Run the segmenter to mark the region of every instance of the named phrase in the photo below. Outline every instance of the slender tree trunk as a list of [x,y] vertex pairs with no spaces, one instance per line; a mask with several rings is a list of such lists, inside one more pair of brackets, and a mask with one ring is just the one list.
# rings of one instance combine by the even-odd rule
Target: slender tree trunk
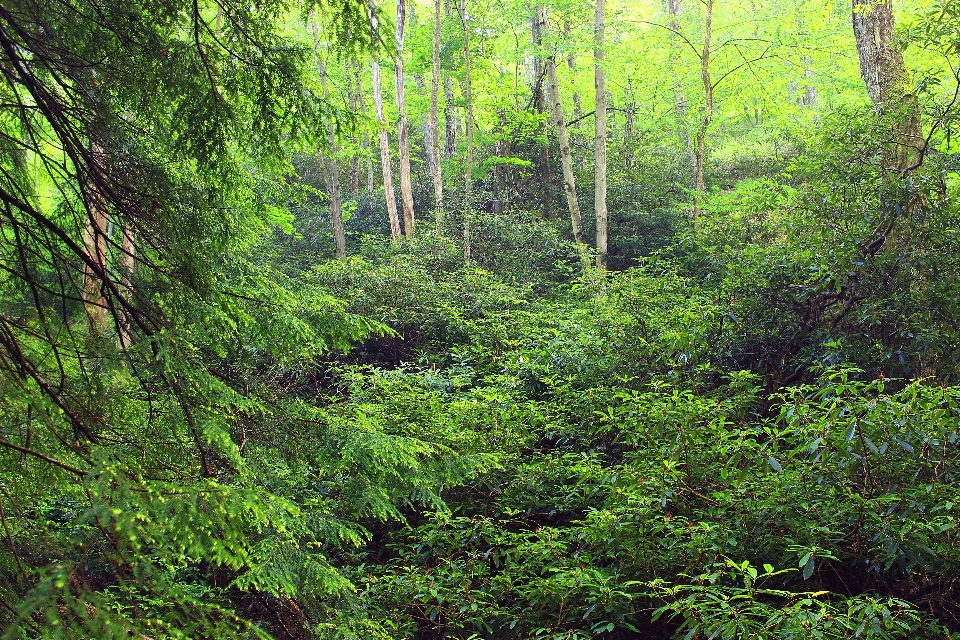
[[[533,101],[535,109],[538,113],[546,113],[547,107],[543,88],[545,76],[545,67],[543,63],[541,48],[544,27],[542,6],[538,5],[533,10],[531,22],[531,30],[532,42],[536,50],[533,56]],[[540,156],[537,171],[541,192],[543,215],[546,219],[552,217],[553,184],[549,148],[549,142],[540,146]]]
[[[368,202],[372,199],[374,186],[374,174],[372,154],[370,150],[370,136],[368,131],[364,131],[363,138],[363,147],[365,158],[367,176],[366,189]],[[362,113],[366,113],[366,107],[364,99],[360,66],[356,66],[356,95],[358,99],[359,108]]]
[[[333,122],[328,118],[327,127],[329,154],[324,154],[321,150],[318,154],[330,201],[330,210],[331,216],[336,258],[340,260],[346,260],[346,246],[345,229],[342,214],[342,198],[340,188],[339,166],[337,161],[338,149]],[[325,100],[329,100],[329,91],[327,85],[327,75],[323,64],[318,58],[318,64],[323,92]]]
[[633,171],[634,153],[634,135],[635,105],[633,95],[633,90],[632,79],[628,79],[627,87],[628,97],[625,119],[625,139],[624,143],[625,147],[624,160],[625,170],[629,174]]
[[[346,245],[344,224],[342,214],[342,198],[340,190],[339,167],[337,161],[338,149],[333,121],[328,118],[327,125],[327,133],[329,149],[329,154],[324,154],[321,147],[318,151],[318,156],[329,199],[336,258],[343,261],[346,257]],[[320,39],[318,26],[314,23],[313,28],[316,62],[320,79],[324,100],[329,102],[330,97],[327,79],[326,67],[320,54]]]
[[472,199],[473,139],[474,119],[472,99],[471,56],[468,22],[466,10],[466,0],[460,0],[459,8],[463,37],[464,67],[465,78],[464,83],[464,96],[466,111],[466,126],[467,156],[465,169],[464,216],[464,252],[465,262],[469,265],[471,257],[471,241],[470,232]]
[[[585,159],[586,154],[583,150],[585,146],[585,142],[583,136],[580,132],[582,129],[582,121],[583,113],[581,95],[574,89],[572,96],[574,108],[573,115],[574,120],[571,150],[576,159],[577,168],[581,170],[585,168]],[[570,27],[569,22],[564,20],[564,35],[568,45],[570,47],[567,56],[567,64],[572,76],[576,69],[576,57],[574,48],[569,44],[570,34]]]
[[[87,217],[83,239],[85,252],[99,266],[101,273],[106,267],[106,231],[107,227],[106,204],[100,196],[95,185],[90,184],[86,200]],[[109,326],[109,311],[107,301],[103,294],[101,277],[85,262],[84,268],[83,289],[84,306],[91,326],[97,333],[105,333]],[[105,155],[101,147],[95,143],[92,146],[92,156],[97,164],[105,162]]]
[[411,179],[408,123],[406,110],[403,55],[404,55],[404,38],[406,18],[406,5],[405,0],[397,0],[396,40],[398,49],[395,65],[395,77],[396,99],[399,115],[399,130],[400,176],[401,197],[403,208],[404,230],[407,237],[411,237],[414,232],[414,208]]
[[[691,165],[695,164],[692,141],[686,125],[687,110],[687,99],[678,83],[674,91],[676,106],[678,127],[677,131],[678,137],[690,161]],[[679,32],[679,21],[682,10],[681,0],[668,0],[667,4],[670,17],[669,28],[675,32]],[[670,69],[675,65],[675,54],[671,53]]]
[[804,102],[805,106],[812,107],[817,106],[819,102],[817,88],[813,81],[815,75],[813,69],[812,60],[806,57],[803,59],[804,75],[807,83],[804,88]]
[[583,150],[585,146],[585,139],[581,132],[583,127],[582,121],[583,115],[582,101],[579,93],[574,92],[573,97],[574,109],[573,113],[574,121],[573,125],[575,132],[573,135],[573,145],[581,152],[577,154],[577,167],[581,170],[585,169],[586,163],[586,152]]
[[709,68],[711,49],[713,0],[705,0],[705,27],[704,42],[701,57],[701,76],[704,92],[704,106],[702,118],[696,139],[695,164],[695,181],[696,197],[694,209],[694,217],[700,214],[702,206],[702,200],[705,189],[704,169],[706,152],[705,143],[708,128],[712,120],[713,110],[713,87]]
[[606,140],[607,136],[606,91],[606,81],[604,68],[605,26],[605,0],[596,0],[595,25],[595,81],[596,103],[595,126],[595,199],[597,266],[605,269],[607,265],[608,243],[608,214],[606,200],[607,183],[606,169],[607,157]]
[[456,109],[453,86],[453,79],[451,75],[447,74],[444,81],[445,117],[445,159],[450,160],[456,155]]
[[[386,202],[386,206],[393,239],[397,240],[401,235],[400,223],[397,210],[395,192],[393,183],[388,134],[386,129],[383,106],[380,66],[375,53],[371,63],[375,109],[379,128],[379,139],[384,190]],[[372,36],[376,43],[377,36],[376,0],[369,0],[369,10]]]
[[[352,113],[357,113],[359,105],[359,97],[357,91],[358,88],[353,81],[352,65],[349,61],[345,61],[345,77],[348,89],[349,105]],[[351,191],[352,195],[355,200],[359,198],[360,153],[355,152],[352,158],[350,180],[351,178]],[[354,142],[355,148],[360,145],[358,137],[354,137]]]
[[[434,163],[433,152],[434,141],[431,120],[431,114],[428,112],[422,116],[421,126],[423,134],[424,154],[427,164],[428,171],[432,185],[436,167]],[[415,84],[419,96],[425,91],[425,83],[423,75],[418,73],[414,75]]]
[[[135,256],[136,252],[133,228],[129,225],[124,225],[121,229],[121,288],[128,296],[133,297],[133,280],[135,265]],[[120,323],[118,341],[118,348],[122,349],[132,344],[132,337],[130,321],[129,317],[124,317]]]
[[[582,218],[576,191],[572,157],[557,79],[555,55],[551,55],[545,60],[549,91],[551,104],[560,147],[564,181],[564,188],[571,221],[573,237],[576,243],[582,243]],[[541,5],[538,9],[540,21],[545,29],[547,25],[547,9]]]
[[433,41],[430,127],[432,142],[429,152],[433,169],[432,175],[435,201],[435,220],[438,231],[442,228],[443,220],[443,199],[442,176],[440,161],[439,122],[439,89],[441,72],[440,63],[441,17],[441,0],[435,0],[434,7]]

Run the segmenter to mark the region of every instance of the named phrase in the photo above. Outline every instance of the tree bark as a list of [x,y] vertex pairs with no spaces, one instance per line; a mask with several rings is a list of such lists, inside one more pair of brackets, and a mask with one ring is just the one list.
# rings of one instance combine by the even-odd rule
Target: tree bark
[[[329,153],[325,155],[321,150],[319,154],[322,170],[330,200],[330,209],[335,247],[335,255],[338,260],[346,260],[346,246],[345,229],[342,214],[342,200],[340,185],[339,167],[337,161],[338,149],[333,122],[328,118],[327,129]],[[322,87],[325,99],[329,99],[325,69],[319,61]]]
[[[545,25],[542,6],[538,5],[533,10],[531,21],[531,31],[532,43],[535,49],[532,60],[533,68],[533,104],[537,113],[547,113],[547,107],[543,88],[545,73],[545,66],[543,62],[541,49]],[[552,204],[553,182],[550,162],[549,143],[541,145],[537,170],[541,193],[543,216],[547,218],[552,217]]]
[[608,214],[606,201],[607,181],[607,151],[606,147],[607,129],[606,104],[606,80],[604,67],[605,27],[605,0],[596,0],[595,23],[595,48],[594,52],[595,68],[596,111],[595,118],[595,199],[597,266],[604,269],[607,265],[608,243]]
[[705,190],[704,170],[706,149],[705,147],[707,131],[712,120],[713,110],[713,86],[709,68],[711,49],[713,0],[704,0],[705,6],[705,27],[703,48],[701,56],[701,78],[704,91],[704,106],[701,120],[696,139],[695,162],[695,195],[694,217],[701,213],[703,194]]
[[634,135],[635,105],[634,101],[632,79],[628,79],[627,88],[627,104],[625,116],[624,145],[624,163],[626,172],[629,174],[633,171],[634,153],[633,140]]
[[[128,296],[133,297],[133,279],[135,267],[135,259],[136,251],[133,228],[128,224],[121,227],[121,288]],[[129,316],[124,316],[120,322],[118,340],[118,348],[123,349],[132,344],[131,324]]]
[[806,84],[804,87],[804,105],[810,107],[817,106],[819,102],[817,88],[813,81],[815,74],[813,70],[812,59],[805,57],[803,60],[804,72],[804,76],[806,80]]
[[[84,248],[87,254],[99,267],[102,272],[106,265],[106,239],[107,219],[106,204],[94,184],[89,184],[85,200],[87,215],[83,238]],[[102,334],[109,328],[109,311],[107,301],[103,293],[101,280],[93,269],[84,263],[83,292],[84,305],[92,330]],[[105,154],[100,146],[94,142],[91,155],[96,163],[105,162]]]
[[453,79],[451,75],[447,74],[444,81],[445,117],[445,156],[447,160],[451,160],[456,154],[456,109],[453,86]]
[[407,237],[411,237],[414,232],[414,208],[411,179],[408,123],[406,110],[404,72],[404,38],[406,18],[406,5],[405,0],[397,0],[397,12],[396,31],[397,53],[395,64],[395,75],[396,99],[399,116],[398,131],[398,142],[400,158],[400,184],[404,223],[404,232]]
[[[370,137],[369,132],[365,130],[363,136],[363,148],[366,161],[367,182],[366,187],[368,201],[372,199],[374,186],[374,175],[372,154],[370,151]],[[360,66],[356,66],[356,95],[358,99],[359,108],[361,113],[366,113],[366,108],[364,98]]]
[[[349,61],[345,61],[345,76],[348,89],[349,105],[352,113],[357,113],[359,105],[359,97],[358,95],[359,87],[353,82],[352,65]],[[360,162],[360,156],[359,152],[355,152],[352,157],[350,178],[352,195],[355,200],[359,198],[359,184]],[[355,150],[359,143],[359,139],[355,135],[354,140]]]
[[441,72],[440,63],[441,15],[441,0],[435,0],[434,9],[431,102],[430,122],[431,140],[430,152],[435,203],[435,220],[438,231],[442,228],[443,218],[443,201],[442,172],[440,162],[439,124],[439,89]]
[[474,118],[472,100],[471,55],[468,23],[466,11],[466,0],[460,0],[459,10],[463,36],[464,68],[465,77],[464,84],[464,95],[466,111],[466,126],[467,156],[465,169],[464,216],[464,253],[465,263],[469,264],[471,259],[471,240],[470,233],[472,197],[473,143]]
[[870,98],[877,112],[891,117],[895,128],[893,139],[885,148],[883,156],[884,169],[902,174],[916,168],[922,160],[924,142],[921,129],[920,112],[910,75],[906,68],[894,30],[893,5],[891,0],[852,0],[852,19],[861,70]]
[[[555,55],[546,57],[545,63],[551,104],[560,147],[564,182],[564,187],[572,228],[573,238],[576,243],[582,243],[582,218],[576,191],[572,157],[563,109],[558,86]],[[547,9],[541,5],[538,9],[540,21],[544,28],[547,29]]]
[[[384,190],[387,210],[391,231],[391,235],[394,240],[400,239],[401,231],[396,202],[396,196],[393,183],[388,134],[385,126],[380,69],[375,51],[371,62],[371,66],[376,117],[378,122],[380,150]],[[373,42],[377,41],[377,35],[376,0],[369,0],[369,12]]]

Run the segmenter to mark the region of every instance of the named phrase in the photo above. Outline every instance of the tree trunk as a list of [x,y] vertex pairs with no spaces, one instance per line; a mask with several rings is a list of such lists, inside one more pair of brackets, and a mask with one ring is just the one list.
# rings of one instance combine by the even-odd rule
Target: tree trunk
[[[687,110],[687,99],[678,83],[674,91],[677,117],[677,135],[691,164],[695,164],[691,137],[686,125]],[[670,31],[679,32],[679,21],[682,10],[681,0],[668,0],[667,4],[670,17],[669,24]],[[672,70],[675,60],[675,54],[671,52],[671,60],[670,67]]]
[[[358,86],[353,82],[352,65],[349,61],[345,61],[345,76],[348,89],[349,105],[352,113],[356,114],[359,106]],[[360,153],[355,152],[352,158],[350,180],[351,178],[351,191],[352,195],[355,200],[359,198]],[[359,144],[359,139],[354,136],[354,141],[355,149]]]
[[906,69],[901,50],[895,36],[892,0],[852,0],[853,28],[856,39],[861,71],[871,100],[878,112],[892,117],[896,129],[892,141],[885,147],[883,161],[885,170],[901,173],[909,172],[921,163],[924,142],[921,130],[920,113],[910,75]]
[[[321,165],[322,172],[330,201],[330,209],[335,247],[335,254],[337,259],[346,260],[346,246],[345,231],[342,213],[342,198],[340,190],[340,184],[339,167],[337,162],[338,148],[332,119],[328,119],[327,126],[329,153],[325,155],[322,151],[318,153]],[[324,64],[318,59],[318,64],[323,92],[325,100],[329,101],[329,92],[327,84],[327,77]]]
[[[381,160],[385,198],[392,238],[396,241],[401,235],[401,231],[396,202],[396,197],[393,183],[388,134],[386,129],[383,106],[381,80],[379,63],[375,51],[371,63],[375,109],[378,123]],[[369,0],[369,12],[373,41],[377,42],[376,0]]]
[[456,109],[453,87],[453,78],[449,73],[445,78],[444,85],[445,111],[445,156],[447,160],[451,160],[456,154]]
[[443,218],[443,205],[442,172],[440,162],[439,124],[439,90],[441,70],[440,65],[441,9],[441,0],[434,0],[434,11],[432,71],[430,126],[432,144],[429,151],[433,170],[432,174],[435,203],[435,220],[438,231],[442,228]]
[[573,113],[574,121],[573,125],[575,132],[573,136],[573,144],[580,152],[577,156],[577,167],[583,171],[586,165],[585,139],[581,132],[583,116],[582,102],[579,93],[574,92],[573,97],[574,109]]
[[[136,250],[133,236],[134,232],[130,225],[124,225],[121,229],[122,236],[121,243],[121,289],[132,298],[133,294],[133,280]],[[130,320],[129,316],[124,316],[120,323],[118,339],[118,348],[123,349],[132,344],[132,338]]]
[[[571,221],[573,237],[576,243],[582,243],[582,219],[576,191],[572,157],[557,79],[555,55],[551,55],[545,60],[550,98],[553,110],[554,121],[557,131],[560,147],[564,181],[564,188]],[[547,9],[539,5],[538,12],[541,24],[546,30],[547,22]]]
[[464,216],[464,254],[465,262],[469,265],[471,257],[471,243],[470,232],[472,197],[473,143],[474,118],[472,100],[471,57],[469,33],[466,10],[466,0],[460,0],[459,9],[463,35],[464,69],[465,76],[464,85],[464,96],[466,111],[466,126],[467,156],[465,169]]
[[595,23],[595,81],[596,103],[595,126],[595,196],[596,232],[597,266],[605,269],[607,265],[608,241],[608,216],[606,200],[607,180],[606,172],[607,154],[606,144],[607,132],[606,101],[606,84],[605,71],[603,67],[604,57],[605,0],[596,0]]
[[[581,97],[575,89],[572,95],[574,109],[573,114],[574,122],[573,127],[575,131],[572,138],[571,152],[578,151],[575,155],[577,167],[581,170],[585,168],[585,153],[583,150],[585,146],[585,141],[580,131],[582,128],[582,120],[583,114]],[[572,75],[576,69],[576,57],[574,48],[569,44],[570,34],[570,27],[569,23],[566,19],[564,22],[564,35],[569,49],[567,57],[567,65]]]
[[701,211],[703,194],[705,190],[704,168],[706,151],[705,146],[705,141],[708,128],[712,120],[713,110],[713,87],[709,69],[712,32],[712,18],[713,0],[705,0],[705,28],[703,48],[701,56],[701,76],[704,92],[704,108],[696,139],[695,162],[695,197],[694,216],[698,216]]
[[[85,200],[87,216],[83,239],[85,251],[102,273],[106,267],[106,231],[107,227],[106,204],[93,184],[89,184]],[[85,262],[84,267],[83,290],[84,306],[92,329],[98,333],[105,333],[109,326],[109,311],[107,301],[103,294],[101,277]],[[104,151],[94,142],[91,155],[98,164],[105,162]]]
[[625,119],[625,128],[624,143],[625,147],[624,160],[625,170],[629,174],[633,171],[634,153],[634,143],[633,138],[634,134],[635,106],[633,94],[633,90],[632,79],[628,79],[627,87],[628,97]]
[[[363,138],[363,149],[366,160],[367,182],[366,187],[368,202],[372,199],[373,195],[374,181],[374,175],[372,154],[370,151],[370,136],[368,131],[364,131]],[[361,113],[366,113],[366,108],[364,98],[360,66],[356,66],[356,95],[358,99],[359,108]]]
[[[541,51],[544,28],[545,29],[543,8],[538,4],[534,9],[531,20],[531,27],[532,43],[535,49],[532,61],[533,65],[533,104],[537,113],[545,113],[547,109],[543,88],[545,72]],[[540,149],[540,155],[537,170],[541,193],[543,216],[547,218],[552,217],[552,195],[553,191],[549,149],[549,143],[544,143]]]
[[815,76],[812,65],[812,60],[806,57],[803,59],[804,75],[807,82],[804,88],[804,105],[810,107],[817,106],[819,102],[817,89],[813,81]]
[[406,17],[406,5],[405,0],[397,0],[397,14],[396,31],[397,53],[395,65],[395,77],[396,99],[399,116],[398,133],[398,142],[400,158],[400,183],[405,235],[410,238],[414,232],[414,208],[411,179],[408,123],[406,110],[403,55],[404,51],[404,37]]

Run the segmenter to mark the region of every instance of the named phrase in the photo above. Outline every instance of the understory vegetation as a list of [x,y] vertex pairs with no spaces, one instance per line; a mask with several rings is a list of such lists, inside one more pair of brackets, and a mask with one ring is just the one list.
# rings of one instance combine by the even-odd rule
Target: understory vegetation
[[[892,3],[855,1],[838,9],[799,2],[743,6],[631,3],[607,12],[584,3],[465,0],[380,7],[374,2],[12,0],[0,15],[0,639],[518,639],[957,640],[960,634],[960,160],[956,141],[960,10],[951,3],[916,1],[895,33]],[[434,70],[433,105],[410,95],[410,132],[402,97],[383,114],[378,58],[396,63],[397,91],[426,94],[424,75]],[[373,176],[376,156],[389,183],[392,167],[385,131],[398,123],[424,150],[400,149],[401,202]],[[872,14],[884,53],[871,63],[858,24]],[[606,67],[611,82],[609,130],[602,82],[590,111],[580,101]],[[446,78],[443,159],[436,100]],[[364,103],[369,59],[377,118]],[[396,39],[376,31],[399,15]],[[600,118],[596,139],[576,123]],[[568,93],[575,118],[564,123]]]

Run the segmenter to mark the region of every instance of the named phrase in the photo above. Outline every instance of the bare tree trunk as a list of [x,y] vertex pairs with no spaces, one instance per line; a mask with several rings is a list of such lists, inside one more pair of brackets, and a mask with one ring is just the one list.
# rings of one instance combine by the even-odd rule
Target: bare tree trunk
[[[674,91],[676,104],[678,128],[677,133],[680,140],[691,163],[695,164],[692,141],[685,122],[687,115],[687,99],[678,83]],[[669,25],[670,31],[679,32],[679,19],[682,12],[681,0],[667,0],[668,10],[670,16]],[[671,69],[674,62],[675,56],[671,53]]]
[[[95,185],[89,184],[89,192],[85,200],[87,215],[83,239],[85,251],[103,273],[106,267],[106,231],[107,227],[106,206]],[[85,262],[84,267],[83,290],[84,306],[92,329],[99,333],[105,333],[109,326],[109,311],[107,301],[103,294],[101,277]],[[104,162],[104,152],[95,142],[92,146],[92,156],[98,164]]]
[[804,74],[807,83],[804,88],[804,105],[810,107],[817,106],[819,101],[817,89],[813,81],[815,76],[812,65],[812,60],[806,56],[803,60]]
[[456,154],[456,108],[453,87],[453,77],[448,73],[444,82],[445,114],[445,156],[447,160],[451,160]]
[[856,39],[861,70],[870,97],[879,113],[893,116],[896,122],[895,140],[886,146],[883,160],[885,169],[899,173],[908,172],[917,167],[922,160],[924,141],[921,129],[920,112],[910,75],[906,68],[900,47],[895,35],[892,0],[853,0],[853,28]]
[[582,170],[586,167],[586,153],[582,150],[585,146],[585,139],[581,132],[583,116],[582,102],[579,93],[574,92],[573,96],[574,108],[573,116],[574,118],[574,123],[573,125],[575,132],[573,136],[573,145],[581,151],[577,156],[577,167]]
[[[368,201],[373,198],[374,180],[374,175],[372,154],[370,151],[370,137],[369,132],[365,131],[363,137],[363,148],[366,161],[367,182],[366,187]],[[359,108],[361,112],[365,112],[366,108],[364,98],[360,66],[358,65],[356,69],[356,95],[358,99]]]
[[398,142],[400,157],[400,183],[404,222],[404,230],[407,237],[411,237],[414,232],[414,208],[411,179],[408,123],[406,110],[403,57],[404,51],[404,37],[406,17],[406,5],[405,0],[397,0],[396,40],[398,49],[395,65],[395,77],[396,99],[399,115],[399,138]]
[[[582,218],[576,191],[572,157],[557,79],[555,55],[551,55],[545,60],[550,98],[553,110],[554,121],[557,131],[560,147],[564,181],[564,188],[571,221],[573,237],[576,243],[582,243]],[[546,29],[547,25],[547,9],[541,5],[537,7],[539,23]]]
[[702,200],[705,189],[704,169],[706,152],[705,141],[708,128],[712,120],[713,110],[713,87],[710,74],[709,66],[711,50],[713,0],[704,0],[706,9],[704,42],[701,57],[701,76],[704,92],[704,106],[702,118],[696,139],[695,164],[695,181],[696,197],[694,209],[694,216],[699,215],[702,207]]
[[871,0],[852,0],[852,23],[858,52],[861,74],[865,82],[869,98],[876,106],[881,100],[880,93],[879,69],[880,63],[878,24],[877,16],[875,12],[876,3]]
[[[329,154],[324,154],[321,147],[318,152],[322,173],[329,197],[336,258],[343,261],[346,257],[346,245],[344,224],[342,214],[342,198],[340,190],[339,166],[337,162],[338,148],[332,119],[327,120],[327,129]],[[320,42],[318,26],[314,22],[313,29],[315,48],[316,62],[320,78],[324,99],[329,103],[330,96],[328,87],[326,67],[320,55]]]
[[[321,163],[330,201],[330,209],[332,221],[332,227],[335,245],[335,254],[337,259],[346,260],[346,246],[345,229],[342,214],[342,199],[340,187],[339,167],[337,161],[338,149],[332,120],[328,120],[327,127],[329,150],[329,155],[319,153]],[[321,65],[321,81],[325,98],[329,100],[329,93],[327,87],[325,68]]]
[[[575,131],[572,137],[571,153],[576,149],[580,152],[575,154],[577,167],[581,170],[585,168],[585,158],[586,154],[583,150],[585,143],[583,136],[580,132],[582,128],[582,120],[583,114],[581,97],[575,89],[572,96],[574,107],[573,115],[574,121],[573,127]],[[574,48],[569,44],[570,30],[569,22],[565,19],[564,24],[564,33],[568,46],[570,46],[567,56],[567,65],[572,74],[576,69],[576,57]]]
[[[345,76],[348,89],[349,105],[352,113],[357,113],[359,100],[358,91],[359,89],[353,81],[352,66],[349,61],[345,61]],[[356,152],[352,156],[351,171],[351,192],[354,199],[358,199],[359,191],[360,154]],[[355,148],[359,145],[359,141],[356,136],[354,139]]]
[[[379,139],[384,190],[388,215],[393,239],[397,240],[401,235],[400,223],[397,210],[395,193],[393,184],[388,135],[385,124],[382,95],[380,67],[375,53],[371,61],[375,110],[379,128]],[[373,40],[377,41],[376,0],[369,0],[369,11]]]
[[607,157],[606,140],[607,135],[606,92],[606,82],[605,71],[603,67],[604,57],[605,0],[596,0],[595,23],[595,81],[596,103],[595,126],[595,199],[597,266],[605,269],[607,265],[608,243],[608,214],[606,200],[607,181],[606,170]]
[[[533,12],[531,22],[531,32],[532,40],[535,50],[532,61],[533,65],[533,99],[535,110],[539,113],[545,113],[547,109],[543,88],[545,72],[541,51],[544,28],[544,14],[541,6],[537,5]],[[543,217],[552,217],[553,184],[549,150],[549,143],[544,143],[540,149],[540,157],[537,170],[541,192]]]
[[629,174],[633,171],[634,153],[634,135],[635,105],[634,101],[632,79],[628,79],[627,87],[628,97],[625,119],[625,154],[624,163],[626,172]]
[[434,11],[432,73],[430,127],[432,143],[429,150],[433,170],[432,174],[435,202],[435,220],[438,231],[442,228],[443,218],[443,199],[442,176],[440,161],[439,122],[439,90],[441,70],[440,65],[441,9],[441,0],[434,0]]
[[[133,228],[129,225],[124,225],[121,229],[122,236],[121,241],[121,288],[129,296],[133,296],[133,278],[135,266],[135,258],[136,250],[133,235]],[[118,340],[118,348],[122,349],[132,344],[132,337],[129,317],[125,317],[120,321]]]
[[474,118],[472,100],[471,55],[468,24],[466,10],[466,0],[460,0],[459,9],[463,35],[464,69],[465,76],[464,85],[464,95],[466,111],[466,121],[467,159],[464,173],[465,179],[464,208],[464,252],[465,262],[469,265],[471,257],[471,241],[470,232],[472,197],[473,143]]

